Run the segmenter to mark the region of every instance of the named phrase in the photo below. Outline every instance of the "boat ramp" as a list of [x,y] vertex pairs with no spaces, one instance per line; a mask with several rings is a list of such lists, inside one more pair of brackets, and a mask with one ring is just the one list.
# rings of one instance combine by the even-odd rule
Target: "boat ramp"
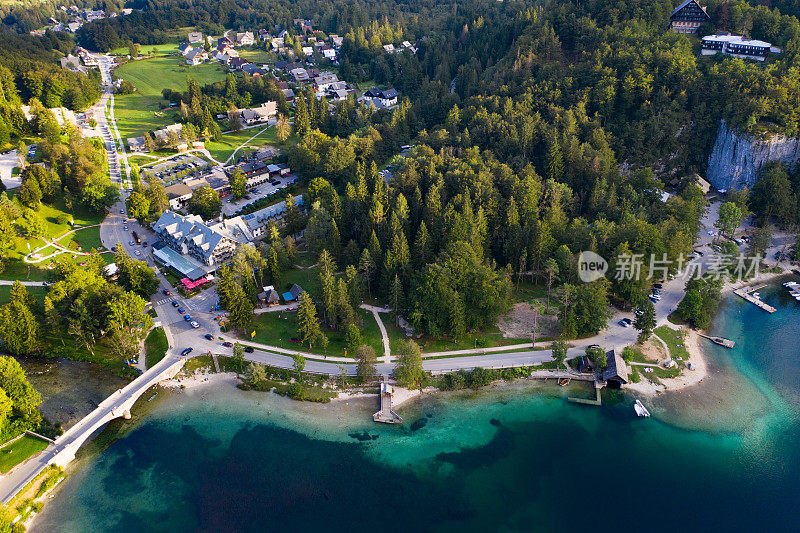
[[731,340],[724,338],[715,336],[711,336],[700,333],[698,335],[711,341],[721,346],[728,348],[734,348],[735,342]]

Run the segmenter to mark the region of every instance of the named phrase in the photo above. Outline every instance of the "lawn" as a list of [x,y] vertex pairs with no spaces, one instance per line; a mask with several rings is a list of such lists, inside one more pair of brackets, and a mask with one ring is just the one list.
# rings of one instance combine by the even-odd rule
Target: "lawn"
[[[48,291],[48,287],[34,286],[26,286],[27,291],[32,295],[37,302],[42,303]],[[12,286],[8,285],[0,285],[0,305],[4,305],[10,301],[10,294]]]
[[163,359],[169,347],[165,332],[162,327],[158,327],[151,330],[145,341],[146,367],[150,368]]
[[682,332],[666,326],[662,326],[655,329],[654,333],[663,340],[669,348],[671,358],[682,367],[689,359],[689,354],[685,347],[683,339]]
[[[329,343],[326,353],[318,346],[309,349],[307,344],[289,341],[293,338],[297,338],[298,321],[296,312],[275,312],[256,315],[255,321],[253,342],[271,345],[293,350],[308,352],[321,355],[344,356],[346,347],[344,334],[326,327],[323,331],[329,339]],[[371,313],[361,309],[357,309],[357,320],[362,336],[362,342],[371,346],[379,357],[383,355],[383,347],[379,329]],[[243,340],[251,340],[250,335],[244,334]],[[353,353],[347,353],[347,357],[353,357]]]
[[[288,143],[294,142],[291,137],[282,143],[278,142],[274,127],[265,126],[263,129],[254,128],[246,129],[222,135],[218,141],[210,140],[205,143],[205,146],[214,158],[223,163],[231,156],[236,149],[240,147],[243,143],[248,142],[248,146],[259,147],[267,144],[280,147],[284,146]],[[256,136],[252,140],[248,141],[252,136]]]
[[162,97],[162,90],[168,88],[179,91],[185,91],[187,87],[187,79],[191,77],[197,80],[201,86],[225,79],[226,69],[215,61],[196,66],[186,66],[183,58],[176,56],[160,56],[144,60],[131,61],[119,67],[116,71],[117,76],[131,82],[138,89],[132,94],[115,97],[115,114],[118,128],[123,139],[131,137],[141,136],[147,131],[163,128],[164,126],[177,122],[177,109],[160,110],[161,105],[166,103]]
[[[66,207],[62,199],[51,205],[47,204],[40,204],[36,211],[45,219],[44,236],[50,239],[63,235],[72,229],[99,224],[103,220],[105,213],[95,213],[82,207],[77,207],[71,213]],[[0,275],[1,279],[40,280],[45,280],[45,268],[49,262],[43,262],[36,265],[28,265],[21,260],[32,250],[46,244],[41,238],[29,238],[18,236],[13,241],[8,251],[8,260],[3,271]],[[77,231],[58,242],[68,248],[76,249],[79,245],[83,251],[88,251],[92,248],[100,249],[99,227]],[[73,218],[74,226],[58,222],[59,216],[66,214]],[[44,255],[48,255],[56,250],[51,247],[43,251]],[[10,192],[8,197],[13,198],[14,194]]]
[[266,64],[271,64],[276,61],[276,57],[274,53],[259,49],[239,49],[239,56],[251,62],[259,65]]
[[49,443],[41,439],[26,435],[17,440],[0,448],[0,473],[4,474],[10,471],[13,467],[45,449]]

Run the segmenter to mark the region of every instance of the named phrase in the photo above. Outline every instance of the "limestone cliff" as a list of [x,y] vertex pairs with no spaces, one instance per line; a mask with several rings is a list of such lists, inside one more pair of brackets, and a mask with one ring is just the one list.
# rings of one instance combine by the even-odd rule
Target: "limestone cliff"
[[726,126],[725,121],[721,121],[720,127],[708,161],[707,179],[717,190],[730,189],[752,188],[757,178],[758,171],[766,164],[773,161],[781,161],[790,166],[800,161],[800,139],[787,137],[782,135],[774,135],[765,139],[760,139],[753,136],[735,132]]

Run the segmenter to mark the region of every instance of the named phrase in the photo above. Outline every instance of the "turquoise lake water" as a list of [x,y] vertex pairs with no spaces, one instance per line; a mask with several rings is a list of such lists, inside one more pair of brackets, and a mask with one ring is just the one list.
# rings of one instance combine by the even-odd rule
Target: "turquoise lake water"
[[475,393],[436,395],[401,409],[404,427],[377,426],[370,421],[375,401],[353,400],[323,406],[297,403],[264,393],[244,393],[224,384],[173,395],[128,436],[116,442],[67,480],[34,523],[34,531],[363,531],[369,529],[383,531],[800,531],[800,306],[779,286],[760,293],[780,310],[772,316],[739,299],[727,299],[713,330],[737,341],[736,349],[708,348],[711,374],[699,387],[645,401],[655,416],[636,420],[632,410],[633,397],[606,391],[602,408],[567,404],[565,397],[582,391],[518,382]]

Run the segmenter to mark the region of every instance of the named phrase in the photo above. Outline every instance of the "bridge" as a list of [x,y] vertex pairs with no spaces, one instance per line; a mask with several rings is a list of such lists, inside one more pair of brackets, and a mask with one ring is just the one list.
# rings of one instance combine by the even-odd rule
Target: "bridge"
[[80,447],[101,428],[110,421],[119,417],[130,418],[130,409],[140,396],[153,385],[163,380],[174,377],[184,365],[186,358],[167,355],[167,356],[125,387],[116,391],[100,403],[97,408],[64,433],[52,444],[41,453],[21,465],[0,480],[0,501],[7,503],[21,490],[40,474],[47,466],[53,464],[64,467],[72,461]]

